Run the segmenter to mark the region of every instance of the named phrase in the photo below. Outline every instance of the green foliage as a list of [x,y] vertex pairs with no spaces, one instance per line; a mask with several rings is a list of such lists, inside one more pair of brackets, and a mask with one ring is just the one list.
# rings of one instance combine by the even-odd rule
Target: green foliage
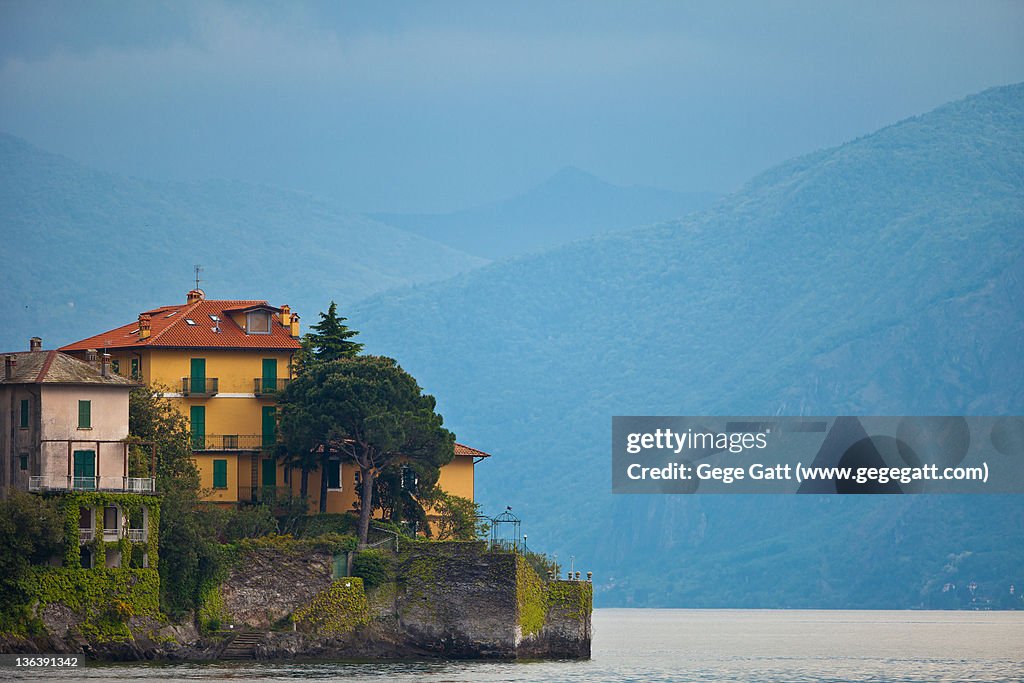
[[369,608],[362,580],[357,577],[346,577],[335,580],[330,588],[315,596],[309,605],[294,612],[293,618],[299,629],[333,637],[345,636],[360,626],[367,624],[370,619]]
[[24,579],[23,586],[30,600],[38,603],[39,610],[52,603],[64,604],[81,618],[80,633],[88,641],[97,643],[129,641],[132,637],[127,622],[132,616],[146,616],[163,620],[159,607],[159,573],[153,569],[119,569],[34,568]]
[[472,500],[445,493],[438,496],[433,506],[437,516],[438,540],[458,540],[463,541],[476,540],[478,528],[478,516],[480,512],[480,506]]
[[364,356],[315,364],[288,385],[279,403],[280,431],[285,450],[292,453],[337,452],[341,458],[358,465],[364,486],[370,486],[369,500],[360,510],[359,538],[362,543],[366,542],[372,508],[372,487],[375,476],[382,469],[399,462],[415,463],[426,469],[437,469],[453,458],[454,436],[442,426],[444,420],[435,412],[436,402],[432,396],[424,394],[414,378],[403,370],[393,359],[376,356]]
[[[161,397],[168,387],[136,387],[131,391],[129,399],[129,431],[132,440],[155,442],[157,459],[156,474],[157,491],[161,493],[182,490],[198,490],[199,474],[192,457],[188,422],[184,415],[173,406],[170,401]],[[149,446],[132,448],[134,468],[149,473]]]
[[548,608],[560,610],[572,618],[583,619],[588,617],[592,613],[593,597],[593,584],[587,581],[554,581],[547,584],[546,589],[546,600]]
[[527,551],[522,555],[526,561],[533,569],[537,574],[546,580],[550,577],[559,577],[560,573],[560,566],[555,559],[545,554],[531,551]]
[[543,581],[524,559],[520,555],[516,555],[516,592],[519,621],[523,636],[528,636],[538,633],[544,625],[546,619],[547,607],[546,589]]
[[199,607],[197,611],[198,625],[202,632],[209,633],[219,630],[224,622],[230,619],[225,610],[219,584],[213,584],[204,588],[201,593]]
[[361,550],[353,556],[352,569],[352,575],[361,578],[366,588],[373,588],[385,584],[391,580],[392,574],[390,556],[379,550],[373,549]]
[[[59,511],[50,499],[11,489],[8,498],[0,501],[0,633],[15,630],[25,617],[24,607],[28,597],[24,589],[23,581],[32,565],[45,563],[50,557],[60,554],[64,547],[65,527]],[[74,541],[77,547],[77,528]]]
[[358,526],[358,518],[349,513],[326,513],[322,514],[305,516],[300,526],[301,530],[299,535],[303,537],[315,537],[328,532],[344,535],[356,533]]
[[242,539],[233,546],[240,553],[270,549],[278,552],[292,555],[318,551],[334,555],[349,551],[355,550],[357,541],[354,536],[327,532],[316,536],[297,539],[289,535],[279,535],[273,534],[260,537]]
[[174,490],[163,496],[163,503],[160,519],[160,557],[161,593],[164,610],[174,618],[181,618],[199,606],[204,585],[216,580],[224,571],[225,563],[223,550],[217,540],[217,529],[213,520],[203,513],[201,504],[193,490]]
[[278,526],[272,509],[268,506],[260,504],[258,505],[243,505],[226,511],[223,528],[224,538],[229,542],[246,538],[254,538],[270,534],[276,533]]
[[350,340],[359,333],[344,324],[347,318],[338,315],[336,303],[331,300],[327,313],[320,312],[320,321],[310,327],[311,331],[303,337],[301,350],[297,355],[296,362],[300,370],[313,364],[355,357],[361,352],[364,345]]

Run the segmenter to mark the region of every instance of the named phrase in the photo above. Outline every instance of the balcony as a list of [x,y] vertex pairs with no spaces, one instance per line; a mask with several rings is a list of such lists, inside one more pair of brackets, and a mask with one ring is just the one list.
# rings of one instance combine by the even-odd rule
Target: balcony
[[127,532],[127,538],[130,542],[137,543],[145,542],[147,539],[146,529],[129,528]]
[[215,396],[218,392],[219,378],[187,377],[182,377],[182,396],[205,397]]
[[79,528],[79,544],[85,544],[93,541],[95,533],[93,529],[83,529]]
[[194,451],[214,451],[218,452],[227,451],[268,451],[276,447],[276,440],[260,434],[234,434],[230,435],[220,434],[212,434],[200,435],[192,434],[192,447]]
[[98,491],[144,493],[155,493],[155,479],[111,476],[93,477],[72,477],[56,475],[29,476],[28,490],[35,492],[60,491]]
[[266,378],[258,377],[254,379],[254,394],[257,396],[276,396],[283,392],[286,388],[290,381],[289,379],[279,378]]

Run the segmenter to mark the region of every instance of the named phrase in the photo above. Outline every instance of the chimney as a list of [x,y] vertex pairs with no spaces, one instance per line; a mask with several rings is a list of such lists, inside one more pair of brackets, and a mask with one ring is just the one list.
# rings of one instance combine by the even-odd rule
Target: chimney
[[291,337],[296,338],[296,339],[300,337],[300,323],[299,325],[300,317],[298,314],[290,314],[290,333]]
[[105,353],[102,354],[101,371],[101,375],[104,377],[110,377],[111,359],[111,354]]
[[139,326],[138,335],[140,340],[148,339],[151,335],[151,315],[143,313],[139,315]]
[[189,291],[187,295],[187,303],[191,304],[204,299],[206,294],[200,289],[194,289]]
[[16,369],[17,363],[16,356],[12,355],[7,355],[5,358],[5,379],[9,380],[13,379],[16,373]]
[[290,306],[284,304],[281,308],[280,318],[282,326],[290,329],[291,321],[291,317]]
[[42,346],[42,339],[39,337],[31,337],[30,340],[30,351],[35,352],[41,350]]
[[97,367],[98,353],[97,349],[86,349],[86,361],[94,367]]

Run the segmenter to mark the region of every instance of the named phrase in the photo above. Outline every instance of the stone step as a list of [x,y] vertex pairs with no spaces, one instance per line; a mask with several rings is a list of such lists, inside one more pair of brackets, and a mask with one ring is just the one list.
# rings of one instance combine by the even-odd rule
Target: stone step
[[222,651],[220,657],[221,660],[232,660],[253,659],[255,656],[255,648],[263,640],[264,635],[260,633],[246,632],[236,634]]

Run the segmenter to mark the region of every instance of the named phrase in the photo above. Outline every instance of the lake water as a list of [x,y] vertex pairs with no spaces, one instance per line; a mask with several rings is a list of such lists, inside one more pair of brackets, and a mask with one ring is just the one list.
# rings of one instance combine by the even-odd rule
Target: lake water
[[137,664],[95,665],[75,670],[37,672],[15,671],[14,678],[45,680],[127,681],[291,681],[299,678],[356,681],[454,681],[463,682],[578,681],[757,681],[794,683],[824,681],[918,682],[969,681],[1024,681],[1024,612],[940,612],[596,609],[593,621],[593,659],[585,662],[514,662],[506,663],[425,661],[381,664],[337,663],[263,663],[143,665]]

